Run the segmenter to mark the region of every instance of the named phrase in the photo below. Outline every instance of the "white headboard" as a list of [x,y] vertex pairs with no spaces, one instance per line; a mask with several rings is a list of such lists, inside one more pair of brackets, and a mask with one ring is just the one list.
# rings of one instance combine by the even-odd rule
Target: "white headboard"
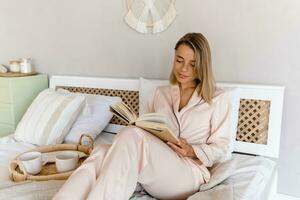
[[[261,101],[266,101],[270,102],[269,107],[267,130],[267,140],[266,144],[259,144],[248,142],[236,141],[234,151],[244,153],[267,156],[270,157],[278,158],[279,154],[280,137],[281,129],[281,123],[283,103],[284,87],[278,86],[258,85],[226,83],[218,83],[218,86],[225,87],[235,88],[239,88],[240,94],[240,99],[245,102],[258,100]],[[122,90],[139,91],[139,79],[112,78],[96,77],[89,77],[67,76],[51,76],[50,81],[50,88],[54,88],[63,86],[66,87],[73,87],[96,88],[118,90]],[[114,129],[115,125],[113,126],[107,128],[109,129]]]

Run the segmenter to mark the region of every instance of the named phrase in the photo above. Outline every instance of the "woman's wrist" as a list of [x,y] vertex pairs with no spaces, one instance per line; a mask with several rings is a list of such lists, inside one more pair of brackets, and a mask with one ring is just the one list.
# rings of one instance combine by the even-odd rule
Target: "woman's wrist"
[[188,155],[188,157],[194,158],[198,158],[192,146],[190,144],[190,151]]
[[191,152],[189,157],[194,160],[197,164],[202,165],[203,163],[202,162],[197,156],[195,152],[193,147],[190,145],[191,149]]

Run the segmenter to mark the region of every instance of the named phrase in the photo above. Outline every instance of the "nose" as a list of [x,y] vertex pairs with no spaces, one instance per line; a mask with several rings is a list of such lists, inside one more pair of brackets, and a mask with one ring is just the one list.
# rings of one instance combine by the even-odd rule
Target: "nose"
[[188,69],[188,63],[184,63],[181,67],[181,71],[187,71]]

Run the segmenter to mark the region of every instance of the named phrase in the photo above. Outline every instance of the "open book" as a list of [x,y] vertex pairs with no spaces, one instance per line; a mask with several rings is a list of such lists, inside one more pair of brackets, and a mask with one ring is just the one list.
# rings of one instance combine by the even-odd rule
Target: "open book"
[[137,116],[131,108],[123,102],[120,102],[111,106],[110,105],[110,110],[113,114],[114,115],[118,117],[126,123],[130,125],[134,125],[141,128],[154,135],[166,142],[169,141],[175,143],[179,141],[177,137],[168,126],[168,121],[164,114],[160,113],[147,113],[138,117]]

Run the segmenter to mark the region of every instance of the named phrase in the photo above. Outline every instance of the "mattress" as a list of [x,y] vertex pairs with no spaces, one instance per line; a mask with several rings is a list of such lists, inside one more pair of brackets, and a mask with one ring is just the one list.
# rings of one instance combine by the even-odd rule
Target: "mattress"
[[[217,195],[222,195],[220,199],[237,200],[260,199],[267,185],[270,181],[275,168],[275,162],[265,157],[237,154],[233,154],[233,158],[231,160],[221,164],[216,165],[212,170],[212,177],[210,182],[201,186],[200,191],[189,198],[189,200],[216,199]],[[18,142],[14,139],[12,134],[8,136],[0,139],[0,199],[20,199],[24,200],[47,199],[51,199],[65,181],[56,181],[27,182],[16,183],[9,180],[8,173],[8,165],[9,161],[19,154],[36,146],[28,143]],[[110,144],[115,136],[116,135],[108,132],[102,132],[95,141],[95,145]],[[153,200],[154,198],[147,194],[140,185],[138,185],[135,192],[130,200],[138,200],[142,199],[147,200]]]

